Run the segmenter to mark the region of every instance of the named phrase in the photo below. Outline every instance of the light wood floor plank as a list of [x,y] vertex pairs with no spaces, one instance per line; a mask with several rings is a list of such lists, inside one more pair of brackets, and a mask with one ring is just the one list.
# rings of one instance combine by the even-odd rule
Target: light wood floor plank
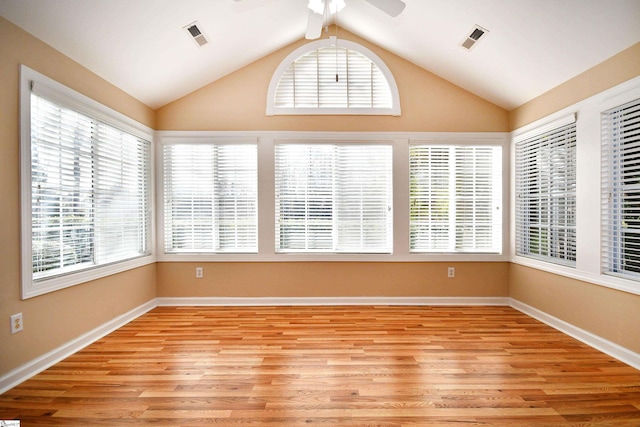
[[640,372],[563,334],[509,307],[159,307],[0,396],[0,419],[22,419],[22,426],[131,426],[196,426],[213,425],[246,426],[501,426],[640,426]]

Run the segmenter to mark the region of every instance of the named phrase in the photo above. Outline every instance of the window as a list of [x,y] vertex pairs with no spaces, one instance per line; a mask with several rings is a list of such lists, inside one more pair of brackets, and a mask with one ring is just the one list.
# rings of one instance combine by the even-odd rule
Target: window
[[276,71],[270,84],[267,102],[267,115],[284,114],[377,114],[400,115],[398,91],[391,73],[383,62],[372,52],[362,46],[346,40],[338,40],[333,37],[310,43],[296,50],[284,60]]
[[602,213],[603,225],[602,236],[603,272],[610,274],[620,275],[640,281],[640,99],[633,101],[602,113],[602,190]]
[[[239,262],[353,261],[357,262],[506,261],[508,256],[503,252],[506,221],[503,206],[506,134],[466,133],[453,134],[308,132],[286,131],[247,132],[211,131],[162,131],[157,133],[158,235],[158,261]],[[442,211],[446,216],[444,230],[440,236],[434,231],[442,221]],[[432,179],[434,174],[447,185],[442,194],[438,182]],[[445,203],[445,211],[427,208]]]
[[376,145],[354,144],[347,145],[325,144],[276,144],[275,149],[276,225],[276,252],[330,252],[353,253],[390,253],[392,249],[392,146],[382,144]]
[[23,258],[23,298],[76,284],[68,277],[75,273],[112,265],[151,255],[151,236],[150,143],[147,137],[129,126],[126,121],[108,123],[98,113],[94,114],[93,106],[79,101],[85,101],[80,96],[68,95],[71,91],[52,82],[48,85],[34,72],[27,70],[24,74],[36,77],[28,81],[25,97],[29,120],[23,120],[25,138],[22,142],[23,218],[23,250],[31,255]]
[[164,253],[197,252],[257,252],[257,146],[253,144],[214,144],[210,143],[188,144],[176,144],[163,145],[164,225]]
[[500,253],[502,245],[502,196],[502,147],[486,146],[424,145],[410,146],[410,252],[477,252]]
[[516,184],[516,254],[540,259],[545,261],[574,266],[576,259],[576,132],[575,115],[572,114],[547,125],[516,137]]

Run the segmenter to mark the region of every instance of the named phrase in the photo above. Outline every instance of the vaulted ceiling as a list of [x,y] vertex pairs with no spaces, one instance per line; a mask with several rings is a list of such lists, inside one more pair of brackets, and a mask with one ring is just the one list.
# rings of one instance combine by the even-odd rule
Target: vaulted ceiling
[[[337,25],[497,105],[510,110],[538,96],[640,41],[640,0],[404,0],[406,7],[398,17],[392,18],[364,0],[346,0],[346,7],[338,13]],[[4,17],[151,107],[158,108],[304,37],[308,15],[307,0],[0,0],[0,16]],[[488,31],[469,51],[460,45],[477,24]],[[201,48],[197,45],[183,27],[196,23],[210,42]]]

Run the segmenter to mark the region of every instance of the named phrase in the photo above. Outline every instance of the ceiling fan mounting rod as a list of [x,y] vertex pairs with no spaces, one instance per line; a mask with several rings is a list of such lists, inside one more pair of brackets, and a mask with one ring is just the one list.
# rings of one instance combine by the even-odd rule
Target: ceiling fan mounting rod
[[[322,30],[330,15],[336,14],[336,20],[338,11],[342,10],[346,5],[345,0],[309,0],[308,5],[309,10],[307,28],[305,38],[311,40],[317,39],[321,36]],[[391,17],[396,17],[403,11],[406,5],[403,0],[364,0],[374,6]]]

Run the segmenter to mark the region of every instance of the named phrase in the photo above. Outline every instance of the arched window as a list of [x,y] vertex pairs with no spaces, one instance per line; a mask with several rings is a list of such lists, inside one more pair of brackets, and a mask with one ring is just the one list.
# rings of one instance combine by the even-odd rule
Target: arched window
[[330,115],[400,115],[400,106],[397,86],[389,69],[377,55],[368,49],[356,43],[331,37],[306,44],[294,51],[284,59],[272,77],[267,98],[267,115],[323,114]]

